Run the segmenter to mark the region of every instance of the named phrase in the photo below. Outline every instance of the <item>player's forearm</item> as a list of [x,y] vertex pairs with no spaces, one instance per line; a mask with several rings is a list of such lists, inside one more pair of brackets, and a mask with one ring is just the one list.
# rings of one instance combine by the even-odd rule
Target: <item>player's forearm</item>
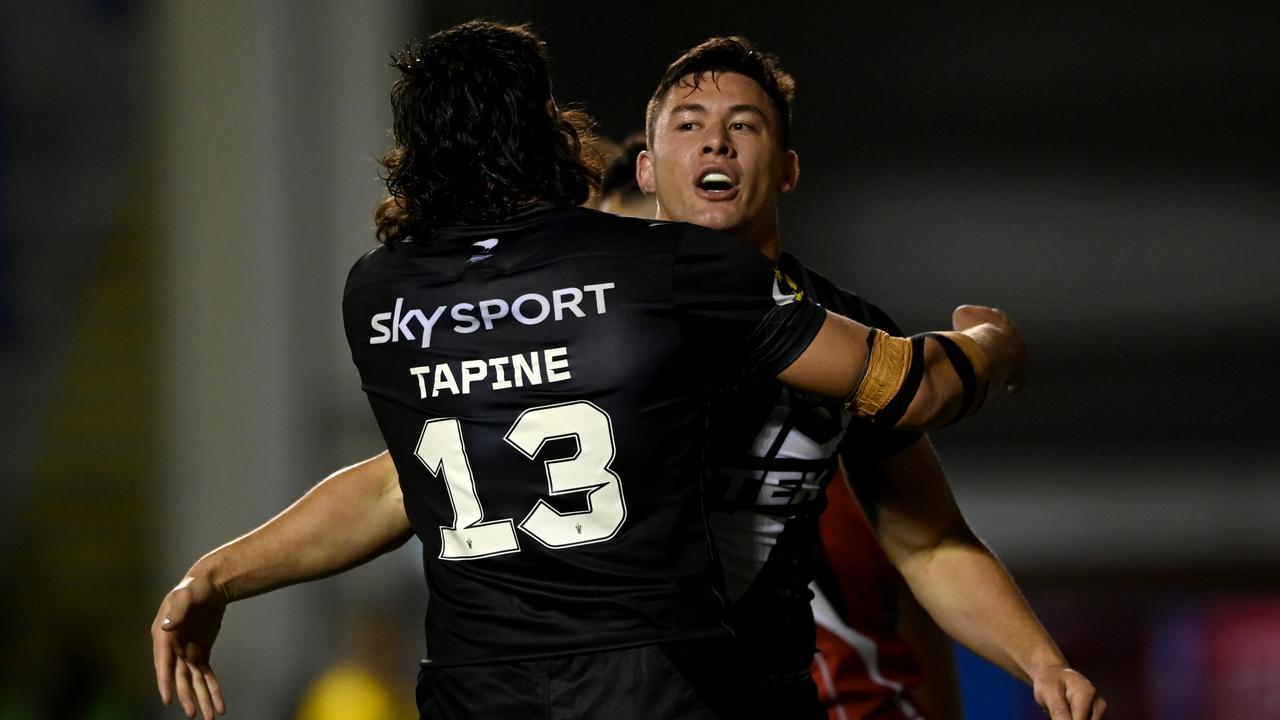
[[926,337],[923,342],[922,355],[917,361],[923,361],[924,365],[919,385],[906,410],[894,425],[896,429],[922,431],[949,424],[964,414],[965,387],[953,363],[936,339]]
[[[915,703],[924,716],[933,720],[962,720],[963,716],[955,659],[951,640],[922,607],[907,587],[899,587],[895,594],[898,599],[898,632],[912,650],[920,664],[921,682],[912,689]],[[895,579],[895,585],[903,584]]]
[[920,430],[947,424],[977,411],[984,403],[989,391],[1003,388],[1017,393],[1026,382],[1027,352],[1025,341],[1017,326],[1001,310],[964,304],[953,311],[953,331],[923,333],[924,342],[913,346],[913,361],[923,355],[922,380],[910,407],[897,424],[899,428]]
[[856,416],[903,429],[922,429],[945,425],[960,414],[964,395],[961,380],[953,368],[950,359],[936,340],[922,339],[918,344],[907,338],[892,337],[843,316],[828,312],[826,320],[806,351],[778,376],[779,380],[791,386],[845,401],[848,409]]
[[1005,330],[991,323],[981,323],[962,331],[924,334],[910,338],[893,337],[849,319],[831,313],[804,353],[777,377],[790,386],[845,400],[846,406],[855,416],[888,427],[909,430],[922,430],[944,426],[974,411],[984,402],[990,376],[996,388],[1007,384],[1011,372],[1025,364],[1025,352],[1020,349],[1021,338],[1010,323]]
[[331,475],[278,515],[255,530],[203,556],[188,574],[204,574],[229,601],[246,598],[283,586],[328,576],[362,563],[402,544],[411,534],[394,466],[386,452]]
[[967,537],[948,538],[933,548],[897,560],[898,568],[921,604],[947,633],[980,655],[1027,682],[1039,671],[1050,666],[1066,666],[1066,661],[1023,597],[1003,565],[978,539],[971,534]]

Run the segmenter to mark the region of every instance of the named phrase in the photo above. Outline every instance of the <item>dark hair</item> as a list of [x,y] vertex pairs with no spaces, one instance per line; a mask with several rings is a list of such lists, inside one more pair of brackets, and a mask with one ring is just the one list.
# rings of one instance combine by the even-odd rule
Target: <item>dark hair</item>
[[590,137],[590,119],[580,111],[547,109],[552,96],[548,57],[543,44],[527,26],[512,26],[486,21],[471,21],[434,34],[392,55],[392,65],[401,72],[391,91],[394,146],[381,158],[388,193],[374,213],[378,240],[386,244],[448,223],[496,223],[539,199],[582,204],[599,185],[599,162],[583,158],[583,142]]
[[686,84],[692,89],[697,89],[703,74],[710,73],[713,83],[720,73],[736,73],[746,76],[759,84],[773,104],[780,121],[780,137],[784,147],[789,147],[791,108],[795,94],[795,82],[791,75],[781,68],[779,60],[775,55],[758,50],[749,40],[740,36],[711,38],[687,51],[670,64],[648,104],[646,111],[646,134],[651,144],[654,135],[657,118],[666,95],[674,86]]
[[630,198],[645,195],[636,178],[636,162],[639,154],[647,148],[645,133],[637,132],[627,137],[604,170],[600,191],[602,197],[617,193]]

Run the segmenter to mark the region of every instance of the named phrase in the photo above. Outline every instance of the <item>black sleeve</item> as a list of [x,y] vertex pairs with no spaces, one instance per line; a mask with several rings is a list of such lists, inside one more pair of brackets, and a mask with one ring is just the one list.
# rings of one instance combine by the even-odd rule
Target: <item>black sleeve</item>
[[827,316],[824,309],[807,300],[797,300],[792,292],[782,293],[778,288],[775,269],[757,249],[727,235],[695,226],[687,226],[679,241],[673,271],[672,295],[674,305],[702,349],[726,364],[744,364],[750,371],[763,377],[772,377],[786,368],[809,346]]

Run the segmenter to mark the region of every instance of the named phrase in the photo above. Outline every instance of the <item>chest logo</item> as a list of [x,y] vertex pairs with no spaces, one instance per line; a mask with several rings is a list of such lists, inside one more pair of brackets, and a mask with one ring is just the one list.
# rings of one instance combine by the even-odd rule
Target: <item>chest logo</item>
[[492,256],[494,248],[499,244],[499,238],[489,238],[472,244],[475,250],[475,254],[470,257],[468,262],[477,262],[487,259]]

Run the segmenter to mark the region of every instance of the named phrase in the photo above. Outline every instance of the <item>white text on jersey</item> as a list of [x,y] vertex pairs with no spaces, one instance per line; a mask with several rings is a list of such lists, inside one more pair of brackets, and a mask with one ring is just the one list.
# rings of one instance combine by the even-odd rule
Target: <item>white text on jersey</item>
[[393,311],[374,314],[371,319],[371,327],[375,334],[368,339],[370,344],[396,343],[402,340],[420,341],[422,348],[430,348],[434,327],[446,312],[455,323],[450,327],[455,333],[468,334],[480,329],[493,330],[496,321],[509,317],[524,325],[537,325],[550,319],[558,322],[571,315],[582,319],[593,305],[587,302],[587,312],[581,307],[587,295],[593,296],[595,315],[607,314],[605,291],[616,287],[613,282],[552,290],[550,297],[539,293],[526,293],[509,302],[500,298],[487,299],[472,303],[460,303],[450,306],[437,306],[429,314],[420,308],[405,309],[403,297],[397,298]]
[[483,359],[466,360],[456,364],[442,363],[434,366],[426,365],[411,367],[408,371],[416,377],[421,399],[436,397],[443,391],[454,395],[471,393],[471,384],[487,381],[491,389],[498,390],[557,382],[572,379],[566,347],[558,347],[533,352]]

